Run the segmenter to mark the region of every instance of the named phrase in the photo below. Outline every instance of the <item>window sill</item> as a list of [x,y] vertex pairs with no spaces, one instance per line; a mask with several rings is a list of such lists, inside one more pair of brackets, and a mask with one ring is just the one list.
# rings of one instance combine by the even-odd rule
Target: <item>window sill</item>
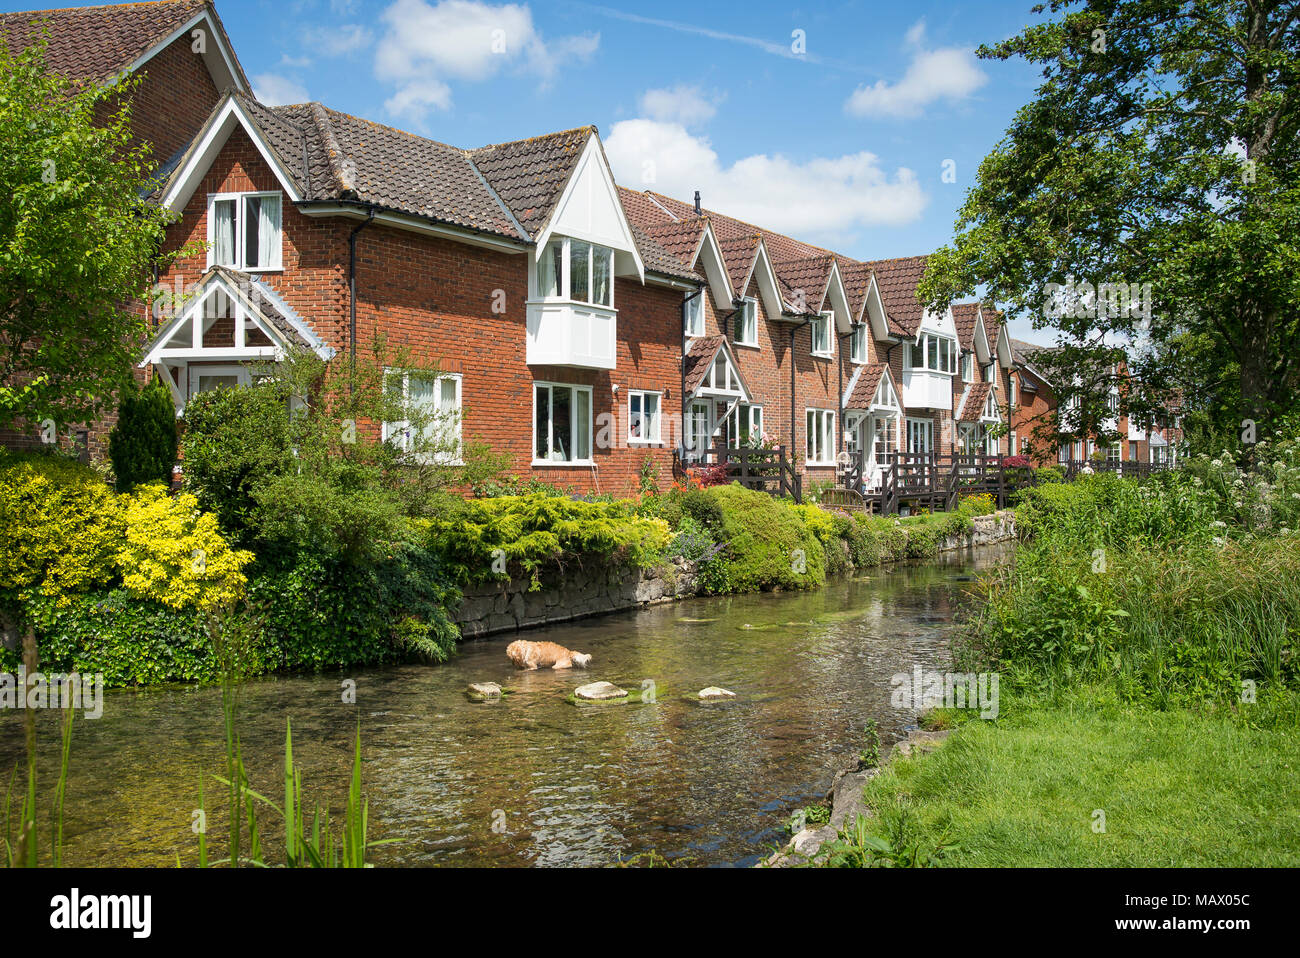
[[627,444],[631,446],[654,447],[662,447],[665,443],[660,439],[653,440],[629,438]]
[[756,350],[760,350],[762,346],[757,342],[745,342],[737,340],[733,340],[731,344],[735,347],[739,347]]
[[833,461],[819,461],[805,460],[805,467],[816,468],[834,468],[837,464]]
[[617,309],[613,306],[561,298],[538,298],[525,300],[525,306],[573,307],[599,310],[613,314],[617,313]]
[[546,467],[565,468],[587,468],[595,465],[595,461],[590,459],[584,460],[561,461],[553,460],[538,460],[534,459],[530,465],[534,468]]
[[810,357],[818,359],[833,360],[835,357],[834,353],[824,352],[810,352]]

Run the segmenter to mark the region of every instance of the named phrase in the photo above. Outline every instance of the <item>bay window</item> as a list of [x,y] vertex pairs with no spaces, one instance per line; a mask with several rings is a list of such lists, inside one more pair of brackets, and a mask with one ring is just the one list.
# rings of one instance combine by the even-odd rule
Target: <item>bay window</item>
[[807,463],[814,465],[833,465],[835,460],[834,442],[835,412],[827,410],[809,409],[806,412],[806,443]]
[[955,340],[930,333],[922,333],[916,342],[908,344],[907,361],[910,368],[950,374],[955,374],[956,370],[958,348]]
[[629,443],[657,443],[661,441],[661,394],[657,392],[629,391]]
[[223,266],[244,271],[280,270],[282,262],[281,197],[278,192],[214,194],[208,198],[208,220],[209,266]]
[[569,463],[590,464],[592,455],[592,387],[545,383],[534,383],[534,464]]
[[568,237],[555,237],[546,244],[537,265],[537,292],[542,298],[561,299],[609,308],[613,308],[613,249]]

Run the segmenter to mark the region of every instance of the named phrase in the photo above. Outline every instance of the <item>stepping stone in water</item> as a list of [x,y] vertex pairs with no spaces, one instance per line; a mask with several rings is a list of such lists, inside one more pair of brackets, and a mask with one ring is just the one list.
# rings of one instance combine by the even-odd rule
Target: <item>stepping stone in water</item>
[[578,699],[589,701],[604,701],[628,697],[628,692],[608,682],[601,681],[578,687],[573,694]]
[[492,698],[500,698],[502,695],[502,690],[499,684],[492,682],[486,682],[482,683],[472,683],[468,685],[466,691],[471,701],[482,701]]
[[734,692],[718,687],[711,686],[703,689],[698,693],[698,697],[702,700],[712,699],[731,698],[737,697]]

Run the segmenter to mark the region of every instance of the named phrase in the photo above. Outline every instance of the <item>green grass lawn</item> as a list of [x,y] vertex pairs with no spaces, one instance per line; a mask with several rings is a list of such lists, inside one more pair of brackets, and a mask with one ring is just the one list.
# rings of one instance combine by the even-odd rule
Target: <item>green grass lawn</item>
[[[943,835],[960,849],[943,857],[947,866],[1157,867],[1172,866],[1300,866],[1300,737],[1293,722],[1270,720],[1270,728],[1252,728],[1238,718],[1185,711],[1164,712],[1085,705],[1010,710],[997,722],[969,721],[960,727],[935,752],[894,762],[866,787],[867,802],[882,816],[871,831],[882,831],[906,807],[911,829],[932,845]],[[1105,833],[1093,832],[1096,809],[1105,811]]]

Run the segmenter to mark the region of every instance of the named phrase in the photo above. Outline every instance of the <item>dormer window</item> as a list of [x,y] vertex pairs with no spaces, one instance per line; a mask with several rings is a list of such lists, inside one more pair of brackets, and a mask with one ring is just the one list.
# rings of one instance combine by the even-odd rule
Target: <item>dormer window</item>
[[811,351],[813,355],[826,357],[834,354],[831,340],[831,313],[826,312],[820,314],[811,321]]
[[277,192],[214,194],[209,197],[208,218],[209,266],[217,265],[245,271],[261,271],[280,270],[282,266],[281,195]]
[[689,337],[700,337],[704,335],[704,294],[702,290],[686,300],[685,306],[686,312],[685,335]]
[[850,342],[850,358],[853,363],[866,363],[868,354],[866,328],[866,324],[857,324],[853,326]]
[[753,298],[745,298],[740,309],[736,313],[734,319],[733,339],[736,344],[750,346],[758,346],[757,325],[757,300]]
[[568,237],[555,237],[548,242],[538,263],[537,274],[538,295],[547,299],[561,299],[608,308],[613,308],[613,249]]

